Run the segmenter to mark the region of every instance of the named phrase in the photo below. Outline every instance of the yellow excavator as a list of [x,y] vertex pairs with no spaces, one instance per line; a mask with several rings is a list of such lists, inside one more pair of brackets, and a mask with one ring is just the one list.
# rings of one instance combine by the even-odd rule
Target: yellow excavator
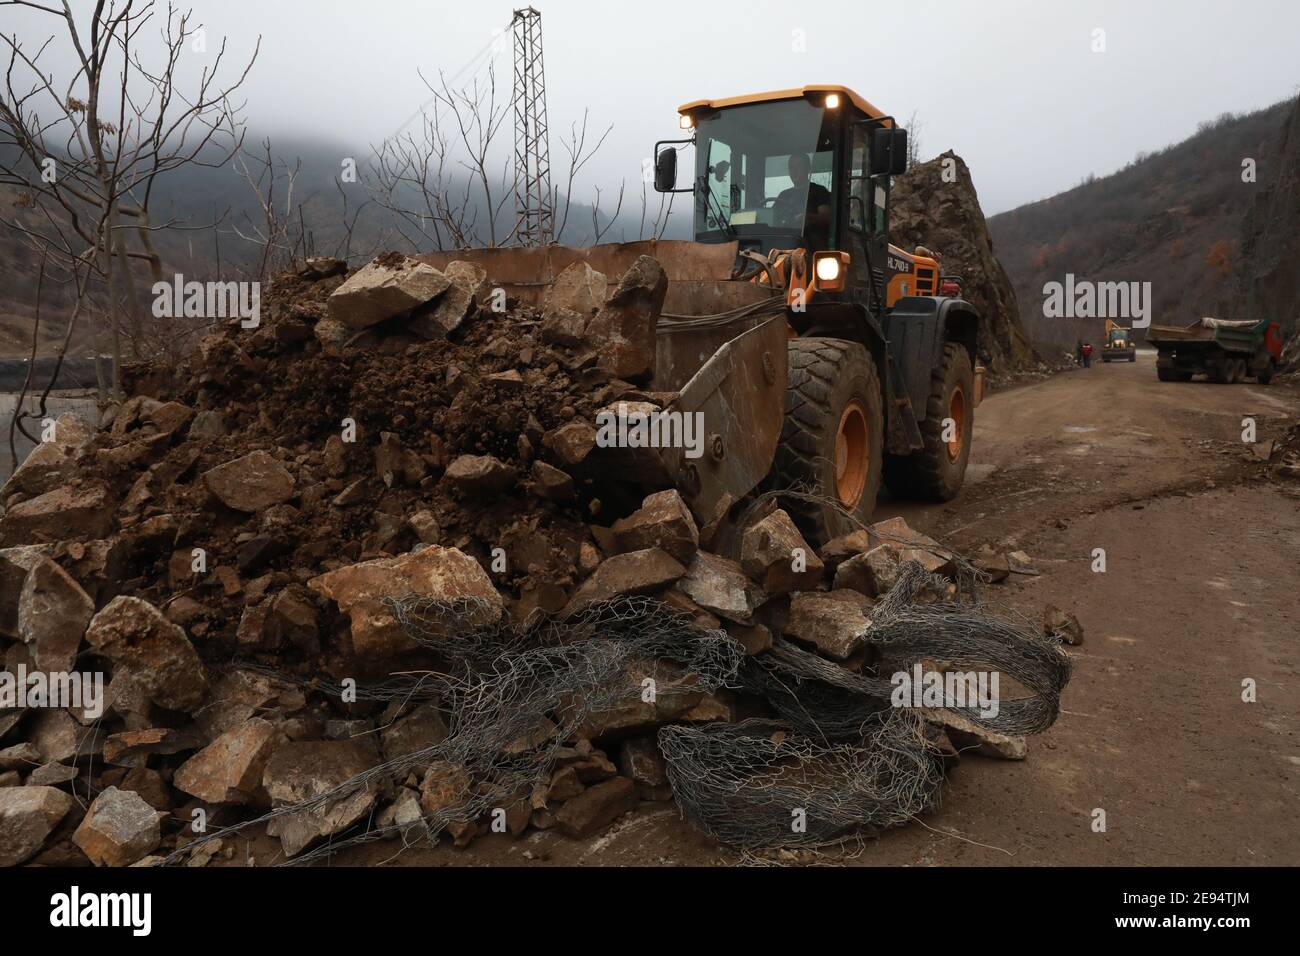
[[[702,458],[690,459],[682,449],[656,449],[622,472],[628,479],[678,487],[703,528],[714,526],[755,489],[794,489],[803,493],[782,502],[815,545],[870,519],[882,480],[894,495],[949,500],[962,486],[982,381],[977,366],[979,315],[961,296],[961,277],[941,274],[940,257],[924,249],[908,252],[889,243],[890,182],[907,168],[906,130],[847,86],[812,86],[687,103],[677,109],[682,138],[656,143],[653,182],[658,192],[690,194],[693,241],[652,240],[579,249],[560,246],[434,253],[423,258],[440,267],[457,258],[478,261],[495,283],[526,302],[540,303],[547,285],[572,262],[584,261],[613,280],[643,254],[658,259],[670,282],[658,325],[656,370],[647,392],[664,398],[663,411],[702,412],[708,438]],[[689,182],[679,186],[678,155],[690,146],[694,153]]]

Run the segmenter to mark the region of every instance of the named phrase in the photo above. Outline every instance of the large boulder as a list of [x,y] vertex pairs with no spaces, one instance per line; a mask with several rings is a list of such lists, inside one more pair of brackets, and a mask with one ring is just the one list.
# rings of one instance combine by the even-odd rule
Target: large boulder
[[68,794],[54,787],[34,786],[0,788],[0,868],[20,865],[39,851],[47,838],[74,806],[74,799]]
[[412,596],[451,600],[459,598],[476,598],[484,602],[483,620],[465,623],[487,624],[498,619],[503,607],[502,599],[478,561],[456,549],[431,545],[413,554],[371,560],[332,571],[309,580],[308,587],[337,603],[340,610],[350,618],[353,649],[360,657],[379,658],[416,649],[417,645],[405,634],[391,611],[384,604],[384,599]]
[[207,689],[207,678],[203,664],[182,628],[171,622],[153,605],[139,598],[123,595],[115,598],[92,618],[86,633],[87,642],[99,654],[130,669],[134,680],[154,703],[166,709],[191,713],[203,703]]
[[960,274],[964,281],[962,295],[979,314],[979,356],[986,365],[999,371],[1033,362],[1035,354],[1021,321],[1017,293],[1005,269],[994,253],[993,242],[966,163],[950,150],[929,161],[915,164],[894,180],[890,197],[890,238],[898,247],[911,251],[921,246],[941,254],[941,272]]
[[238,511],[249,513],[263,512],[292,498],[294,494],[294,479],[278,461],[265,451],[258,450],[242,457],[216,466],[203,474],[202,479],[206,488],[226,506]]
[[439,296],[451,286],[451,280],[442,272],[430,265],[405,256],[390,254],[382,256],[359,269],[329,296],[328,305],[329,317],[352,330],[361,330],[393,317],[407,313]]
[[95,428],[70,412],[55,419],[52,435],[33,449],[18,467],[0,491],[0,500],[6,500],[15,493],[20,491],[29,497],[40,495],[68,482],[77,472],[79,466],[94,444]]
[[616,377],[631,382],[647,382],[654,377],[657,322],[666,295],[668,279],[657,260],[643,255],[626,272],[613,293],[587,327],[584,338],[599,353],[598,366]]
[[407,325],[408,329],[423,338],[438,341],[459,327],[474,311],[478,297],[487,284],[487,273],[482,267],[472,262],[457,260],[448,264],[443,274],[450,284],[437,299],[416,309]]
[[575,313],[581,317],[584,323],[605,303],[608,284],[606,276],[594,269],[586,261],[575,261],[563,270],[546,290],[542,310],[544,319],[548,319],[558,313],[566,312]]

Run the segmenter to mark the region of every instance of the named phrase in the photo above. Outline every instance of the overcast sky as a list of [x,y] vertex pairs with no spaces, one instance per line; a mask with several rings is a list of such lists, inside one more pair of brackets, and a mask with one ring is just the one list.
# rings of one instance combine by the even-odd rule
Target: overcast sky
[[[677,136],[675,106],[689,100],[814,83],[843,83],[904,121],[916,113],[923,158],[951,148],[967,159],[986,212],[991,214],[1068,189],[1089,173],[1106,174],[1144,152],[1181,139],[1221,112],[1252,110],[1300,93],[1300,3],[1295,0],[1038,0],[868,2],[864,0],[668,0],[598,3],[593,0],[533,0],[542,12],[553,162],[559,165],[557,134],[589,108],[593,127],[615,126],[606,146],[589,168],[596,185],[639,184],[641,163],[656,139]],[[232,57],[246,56],[260,32],[263,50],[245,91],[253,127],[282,133],[315,134],[363,146],[396,130],[428,96],[415,71],[455,73],[510,23],[511,4],[473,0],[193,0],[191,7],[213,37],[227,35]],[[3,31],[34,43],[49,32],[47,16],[0,7]],[[508,98],[511,64],[508,34],[496,59],[501,95]],[[1094,52],[1098,29],[1104,31],[1104,52]],[[91,0],[74,0],[74,8],[85,11]]]

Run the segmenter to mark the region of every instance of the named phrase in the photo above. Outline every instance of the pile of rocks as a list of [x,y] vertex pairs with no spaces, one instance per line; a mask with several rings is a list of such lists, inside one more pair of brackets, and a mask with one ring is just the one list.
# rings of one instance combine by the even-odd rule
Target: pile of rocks
[[[489,615],[569,614],[622,595],[653,595],[761,655],[778,633],[852,670],[870,666],[866,638],[874,605],[909,559],[938,574],[955,574],[952,555],[896,518],[813,549],[774,502],[752,510],[732,555],[714,554],[677,491],[631,491],[591,467],[596,412],[621,400],[664,404],[671,397],[643,390],[653,374],[655,321],[667,286],[658,263],[644,257],[615,283],[581,263],[564,273],[539,311],[505,300],[474,265],[456,263],[444,270],[390,254],[349,275],[341,262],[318,259],[276,282],[261,328],[229,327],[207,338],[181,368],[135,368],[134,394],[94,426],[66,415],[0,491],[0,645],[5,672],[106,674],[103,700],[0,708],[0,862],[128,865],[192,843],[194,866],[234,853],[195,830],[314,798],[373,766],[430,747],[449,733],[436,701],[387,702],[320,693],[307,680],[372,682],[397,671],[441,667],[400,627],[387,598],[477,599]],[[703,694],[685,673],[652,703],[599,716],[563,749],[548,786],[503,809],[508,832],[555,827],[576,837],[596,832],[640,801],[672,797],[653,731],[666,722],[733,720],[757,705],[724,692]],[[469,786],[455,767],[431,766],[271,825],[289,856],[374,815],[383,823],[416,823]],[[486,819],[452,828],[461,845],[492,825]]]

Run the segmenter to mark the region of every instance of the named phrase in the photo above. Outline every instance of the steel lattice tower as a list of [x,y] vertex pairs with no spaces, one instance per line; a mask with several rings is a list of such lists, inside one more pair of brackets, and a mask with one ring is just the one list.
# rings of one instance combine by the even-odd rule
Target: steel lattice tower
[[553,239],[554,213],[550,182],[549,144],[543,62],[540,12],[531,6],[515,10],[512,22],[514,50],[515,193],[518,220],[516,236],[519,243],[525,246],[545,245]]

